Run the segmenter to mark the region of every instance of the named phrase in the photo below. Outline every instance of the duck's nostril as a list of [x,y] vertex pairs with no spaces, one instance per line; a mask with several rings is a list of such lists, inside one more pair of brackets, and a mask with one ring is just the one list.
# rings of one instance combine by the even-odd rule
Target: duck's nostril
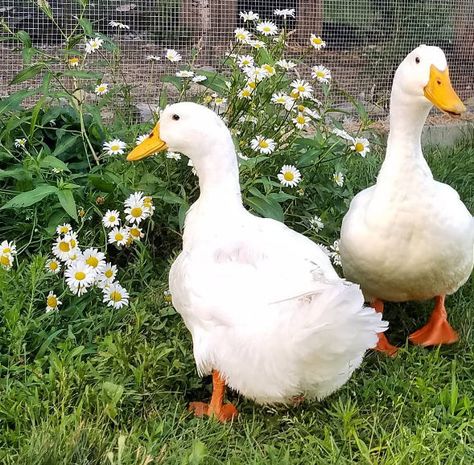
[[441,80],[438,79],[437,82],[438,85],[441,85],[442,84]]

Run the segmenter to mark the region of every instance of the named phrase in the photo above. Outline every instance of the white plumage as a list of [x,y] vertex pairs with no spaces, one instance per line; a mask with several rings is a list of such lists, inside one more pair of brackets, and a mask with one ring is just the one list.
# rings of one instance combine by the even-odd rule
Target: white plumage
[[205,375],[216,369],[229,386],[260,403],[284,403],[301,394],[311,397],[323,398],[344,384],[361,362],[365,351],[377,343],[377,333],[387,329],[380,315],[363,306],[363,296],[358,286],[339,278],[325,253],[312,241],[274,220],[259,218],[246,211],[241,200],[236,155],[230,133],[218,116],[204,107],[190,103],[179,103],[166,108],[160,120],[159,136],[171,150],[183,153],[190,157],[199,176],[201,195],[187,214],[183,239],[183,250],[172,266],[170,273],[170,288],[174,306],[182,316],[192,336],[195,358],[199,373]]

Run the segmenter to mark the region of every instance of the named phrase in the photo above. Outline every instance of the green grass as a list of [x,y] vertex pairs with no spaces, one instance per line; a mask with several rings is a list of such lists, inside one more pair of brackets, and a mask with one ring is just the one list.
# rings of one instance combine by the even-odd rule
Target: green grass
[[[363,366],[343,388],[322,402],[309,402],[291,409],[262,408],[229,393],[230,400],[237,403],[242,416],[232,426],[193,418],[185,412],[188,401],[208,399],[210,383],[197,377],[188,333],[179,316],[162,298],[166,285],[166,269],[160,277],[138,266],[128,271],[127,284],[137,289],[130,308],[117,311],[91,305],[67,305],[55,315],[44,315],[44,290],[48,288],[41,257],[35,257],[16,271],[0,275],[0,463],[29,465],[114,464],[298,464],[457,465],[474,463],[474,337],[471,320],[474,297],[473,279],[447,301],[452,324],[461,332],[461,342],[451,347],[427,350],[406,345],[406,334],[426,322],[432,302],[388,306],[387,317],[392,324],[389,334],[391,341],[404,346],[395,360],[369,353]],[[472,211],[474,204],[474,149],[460,146],[452,150],[430,150],[429,160],[436,177],[453,185]],[[376,155],[367,159],[353,162],[350,176],[361,188],[373,183],[380,161]]]

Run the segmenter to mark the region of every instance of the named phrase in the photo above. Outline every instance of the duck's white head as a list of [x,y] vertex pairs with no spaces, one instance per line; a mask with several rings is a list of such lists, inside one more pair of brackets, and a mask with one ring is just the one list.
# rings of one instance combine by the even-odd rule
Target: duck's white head
[[199,159],[215,152],[216,148],[233,151],[233,143],[229,130],[218,115],[204,106],[190,102],[182,102],[165,107],[161,114],[160,120],[149,136],[128,155],[127,160],[132,161],[139,160],[164,150],[169,150],[182,153],[189,157],[195,163],[199,163]]
[[441,110],[454,115],[458,115],[464,112],[466,108],[452,87],[449,75],[449,71],[446,58],[444,53],[439,47],[431,46],[421,45],[408,54],[399,66],[395,74],[392,91],[392,105],[394,98],[399,98],[405,105],[408,101],[408,99],[416,101],[421,105],[431,107],[431,103]]

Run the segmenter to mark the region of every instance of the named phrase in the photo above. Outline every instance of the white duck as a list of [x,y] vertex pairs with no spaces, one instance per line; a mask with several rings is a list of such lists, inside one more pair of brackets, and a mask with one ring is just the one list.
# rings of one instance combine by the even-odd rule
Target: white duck
[[170,287],[173,303],[192,335],[195,361],[200,375],[213,374],[213,392],[210,404],[196,402],[189,405],[196,415],[214,415],[223,422],[238,414],[233,404],[223,404],[225,384],[260,403],[288,403],[296,396],[323,398],[342,386],[360,364],[366,350],[375,346],[378,332],[385,330],[386,324],[372,308],[363,306],[363,296],[358,286],[339,278],[325,253],[312,241],[275,220],[256,217],[245,210],[242,203],[236,154],[230,132],[220,118],[211,110],[193,103],[184,102],[169,106],[162,113],[160,121],[148,138],[128,155],[128,160],[137,160],[167,148],[187,155],[192,161],[199,177],[200,196],[187,214],[183,238],[183,250],[170,269]]
[[[424,346],[455,343],[459,336],[448,323],[444,303],[445,295],[453,293],[466,282],[473,268],[474,254],[474,220],[454,189],[445,184],[435,181],[422,153],[421,144],[421,132],[427,116],[433,104],[445,112],[457,115],[465,111],[465,107],[451,86],[446,58],[442,50],[437,47],[421,45],[410,53],[399,66],[394,77],[390,105],[390,127],[386,155],[375,185],[361,192],[355,196],[343,221],[341,233],[340,252],[345,276],[350,280],[360,284],[366,297],[378,311],[383,312],[383,301],[397,302],[435,298],[436,304],[428,324],[409,336],[411,342]],[[397,351],[381,333],[377,348],[391,355]]]

